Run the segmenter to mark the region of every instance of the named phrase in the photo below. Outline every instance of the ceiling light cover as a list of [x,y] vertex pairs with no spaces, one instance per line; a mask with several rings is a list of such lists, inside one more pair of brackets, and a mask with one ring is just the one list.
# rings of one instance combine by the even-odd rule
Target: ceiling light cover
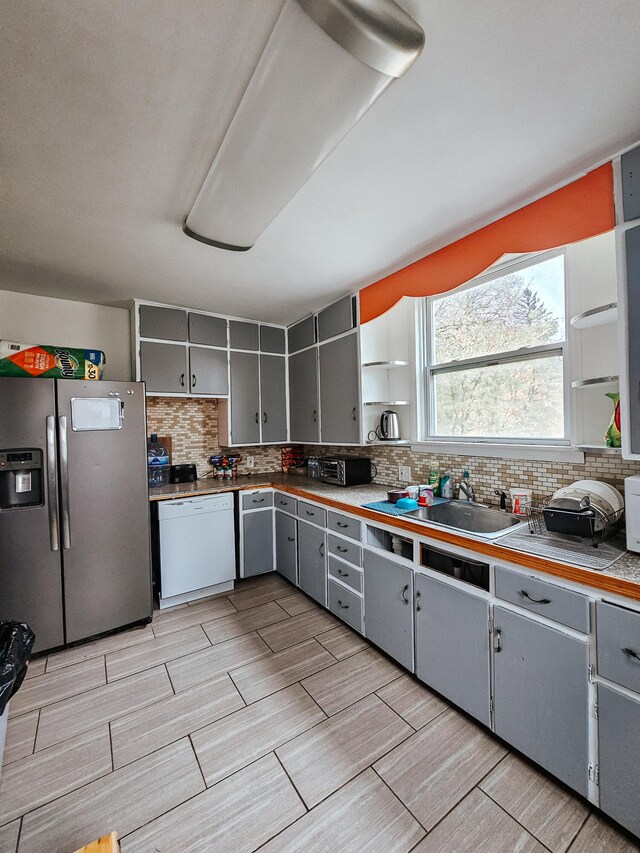
[[240,252],[248,249],[394,79],[402,74],[418,58],[424,43],[424,33],[417,23],[391,0],[286,0],[280,15],[209,172],[183,227],[186,234],[204,243]]

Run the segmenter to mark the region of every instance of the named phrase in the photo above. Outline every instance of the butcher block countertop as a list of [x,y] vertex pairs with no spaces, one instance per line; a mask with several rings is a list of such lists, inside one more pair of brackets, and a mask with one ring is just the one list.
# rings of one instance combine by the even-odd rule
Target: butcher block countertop
[[490,541],[437,526],[389,515],[365,508],[363,504],[386,500],[386,488],[378,484],[343,487],[318,482],[305,476],[276,472],[239,477],[229,480],[200,479],[193,483],[175,484],[149,489],[149,498],[152,502],[164,500],[234,491],[273,487],[301,498],[315,501],[337,510],[347,511],[370,521],[391,526],[426,539],[469,549],[494,561],[502,561],[640,601],[640,556],[627,552],[607,569],[595,570],[574,565],[569,562],[559,562],[502,546],[499,540]]

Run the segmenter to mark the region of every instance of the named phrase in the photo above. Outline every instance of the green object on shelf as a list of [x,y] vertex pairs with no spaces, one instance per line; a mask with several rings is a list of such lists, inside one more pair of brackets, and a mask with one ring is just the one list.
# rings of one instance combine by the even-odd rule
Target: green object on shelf
[[605,434],[605,446],[610,447],[621,447],[621,435],[620,408],[619,393],[615,392],[610,392],[605,395],[612,400],[614,404],[614,410],[609,425]]

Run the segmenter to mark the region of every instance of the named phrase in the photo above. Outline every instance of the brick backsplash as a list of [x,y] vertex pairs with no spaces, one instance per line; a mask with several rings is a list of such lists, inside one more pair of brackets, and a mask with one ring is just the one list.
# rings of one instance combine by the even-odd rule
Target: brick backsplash
[[254,473],[263,473],[281,470],[281,449],[280,445],[233,448],[221,447],[218,442],[218,408],[216,399],[193,398],[147,397],[147,434],[156,433],[161,436],[172,436],[172,464],[196,463],[199,478],[211,470],[209,459],[210,455],[227,453],[242,456],[243,460],[237,467],[240,474],[249,472],[244,461],[250,455],[254,457]]
[[442,474],[447,473],[458,482],[463,471],[468,470],[478,500],[487,503],[497,503],[498,499],[493,492],[497,488],[507,490],[511,487],[520,486],[533,489],[534,497],[541,497],[581,479],[594,479],[609,483],[624,492],[624,477],[640,473],[640,464],[605,455],[585,454],[585,464],[552,462],[533,460],[519,460],[451,454],[413,453],[409,447],[316,447],[308,445],[305,450],[308,455],[370,455],[377,470],[374,477],[374,483],[396,486],[405,484],[398,480],[398,465],[410,465],[413,483],[427,483],[430,470],[434,470]]

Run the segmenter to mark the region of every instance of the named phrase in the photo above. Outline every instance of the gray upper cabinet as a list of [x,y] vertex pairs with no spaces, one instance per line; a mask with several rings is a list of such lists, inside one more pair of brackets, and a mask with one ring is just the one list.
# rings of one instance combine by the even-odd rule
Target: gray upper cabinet
[[256,323],[234,320],[229,320],[229,334],[230,348],[235,349],[257,351],[259,348],[259,325]]
[[190,391],[194,394],[228,395],[228,363],[227,350],[217,350],[191,346],[189,350],[190,366]]
[[298,582],[297,573],[297,523],[295,518],[276,509],[275,516],[276,556],[276,570],[296,586]]
[[189,341],[192,343],[227,348],[227,319],[191,312],[189,314]]
[[577,638],[496,605],[494,611],[494,726],[496,734],[585,797],[588,787],[588,720],[589,714],[588,691],[589,639]]
[[260,350],[265,353],[281,354],[285,354],[285,329],[283,328],[264,325],[260,325]]
[[286,359],[282,356],[262,354],[259,358],[260,368],[262,435],[262,442],[285,442],[287,438],[286,393]]
[[171,308],[149,305],[139,305],[139,324],[141,337],[177,341],[187,341],[187,312],[183,309]]
[[598,687],[598,707],[600,808],[636,836],[640,836],[640,758],[640,702],[600,683]]
[[319,603],[326,607],[327,603],[327,569],[326,546],[326,535],[324,531],[306,522],[298,521],[298,584],[302,590]]
[[624,220],[627,222],[640,218],[640,146],[624,153],[621,157],[621,167],[623,211]]
[[273,514],[272,509],[243,514],[243,576],[248,577],[268,572],[273,570]]
[[487,726],[491,726],[490,703],[490,650],[488,624],[489,616],[489,603],[486,599],[460,588],[440,582],[424,575],[415,574],[415,604],[416,676]]
[[316,341],[315,316],[310,316],[289,327],[287,331],[288,341],[288,352],[292,353],[313,345]]
[[365,636],[410,671],[414,671],[413,658],[413,571],[389,559],[367,550],[364,556],[364,600]]
[[323,443],[358,443],[360,439],[359,366],[357,333],[354,333],[319,346],[319,372],[321,425],[320,434]]
[[290,412],[290,442],[319,442],[317,353],[316,347],[296,354],[289,358],[289,390]]
[[231,351],[230,356],[230,418],[231,440],[234,444],[256,444],[260,441],[259,366],[259,358],[257,354]]
[[317,315],[318,333],[318,340],[321,342],[340,334],[350,330],[356,326],[356,306],[355,297],[350,295],[334,303],[326,308]]
[[141,378],[146,381],[146,392],[183,393],[188,392],[187,369],[187,349],[185,345],[175,344],[169,344],[140,341],[140,350]]

